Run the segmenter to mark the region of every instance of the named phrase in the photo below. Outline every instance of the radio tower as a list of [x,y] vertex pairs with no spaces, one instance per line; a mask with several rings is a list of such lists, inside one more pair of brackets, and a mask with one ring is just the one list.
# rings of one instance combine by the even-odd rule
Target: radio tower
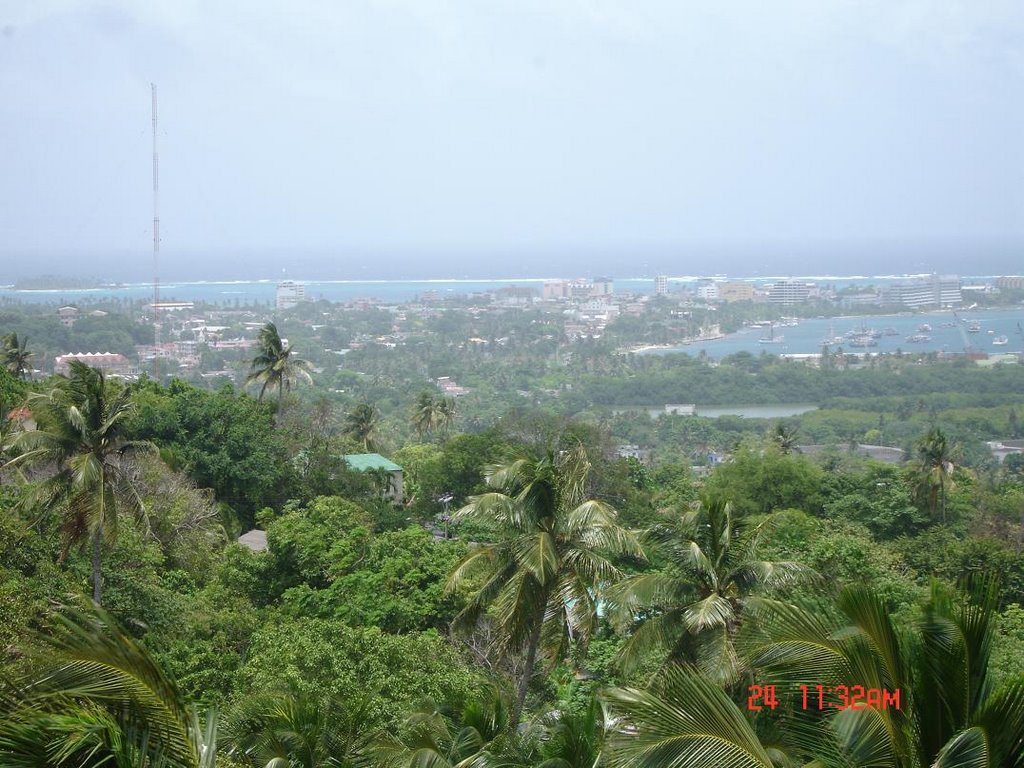
[[160,375],[160,333],[161,329],[160,316],[160,289],[159,266],[160,236],[159,201],[159,163],[157,141],[158,114],[157,109],[157,86],[151,82],[152,100],[152,143],[153,165],[152,171],[153,183],[153,264],[154,272],[153,295],[154,339],[155,352],[153,369],[155,378],[159,381]]

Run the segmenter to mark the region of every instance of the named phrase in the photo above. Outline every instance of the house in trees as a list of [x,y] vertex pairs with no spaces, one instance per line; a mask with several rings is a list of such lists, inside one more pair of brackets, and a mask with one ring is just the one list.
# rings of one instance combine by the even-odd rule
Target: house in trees
[[401,504],[403,500],[403,468],[378,453],[364,453],[362,454],[349,454],[344,456],[345,461],[352,470],[371,473],[379,478],[383,496],[397,504]]

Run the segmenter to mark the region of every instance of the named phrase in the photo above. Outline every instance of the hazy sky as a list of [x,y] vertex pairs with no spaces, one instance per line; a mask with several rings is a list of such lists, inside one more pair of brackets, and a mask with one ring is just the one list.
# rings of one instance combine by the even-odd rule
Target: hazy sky
[[[320,275],[329,277],[367,253],[429,254],[435,274],[454,274],[475,253],[532,254],[540,265],[559,253],[640,254],[661,270],[658,254],[692,252],[712,243],[765,252],[851,250],[851,243],[921,244],[1022,243],[1024,234],[1024,4],[1019,0],[329,0],[218,2],[210,0],[0,0],[0,272],[36,274],[57,265],[55,253],[145,254],[151,243],[150,82],[159,84],[163,247],[169,265],[198,264],[196,254],[270,254],[302,270],[329,254]],[[386,270],[379,259],[357,264],[362,275]],[[35,253],[29,264],[12,256]]]

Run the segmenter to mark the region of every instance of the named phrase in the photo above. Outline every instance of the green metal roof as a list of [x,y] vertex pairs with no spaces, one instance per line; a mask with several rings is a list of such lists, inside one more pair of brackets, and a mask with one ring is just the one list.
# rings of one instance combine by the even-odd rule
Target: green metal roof
[[379,454],[375,453],[365,453],[363,454],[355,454],[345,455],[344,458],[348,465],[354,469],[360,471],[364,471],[372,469],[384,469],[388,471],[402,471],[403,468]]

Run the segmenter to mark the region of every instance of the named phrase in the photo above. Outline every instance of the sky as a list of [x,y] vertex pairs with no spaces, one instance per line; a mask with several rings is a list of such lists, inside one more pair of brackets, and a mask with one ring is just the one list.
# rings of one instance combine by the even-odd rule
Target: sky
[[270,276],[321,278],[693,273],[806,274],[918,271],[1019,272],[1024,261],[1024,7],[1019,0],[478,0],[314,0],[223,2],[216,0],[0,0],[0,280],[49,272],[132,280],[152,273],[151,82],[159,87],[161,273],[174,279]]

